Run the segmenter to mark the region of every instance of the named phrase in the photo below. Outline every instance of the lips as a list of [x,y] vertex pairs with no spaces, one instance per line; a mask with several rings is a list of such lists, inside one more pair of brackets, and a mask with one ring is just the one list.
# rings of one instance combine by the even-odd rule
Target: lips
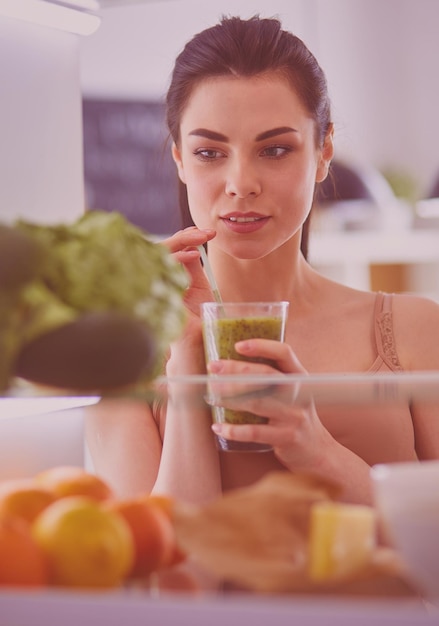
[[264,226],[270,218],[261,214],[251,213],[234,213],[221,217],[222,222],[231,230],[238,233],[247,233],[254,232]]

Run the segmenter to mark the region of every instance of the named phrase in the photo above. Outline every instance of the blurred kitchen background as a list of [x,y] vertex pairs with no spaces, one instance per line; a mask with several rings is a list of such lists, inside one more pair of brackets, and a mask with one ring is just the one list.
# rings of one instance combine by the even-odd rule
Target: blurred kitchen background
[[[309,260],[324,273],[354,287],[414,292],[439,300],[439,212],[438,208],[439,146],[439,85],[437,79],[439,4],[438,0],[149,0],[0,0],[0,222],[12,222],[20,218],[47,224],[74,220],[87,209],[117,210],[159,238],[179,228],[175,171],[171,162],[163,117],[163,101],[176,55],[194,33],[217,22],[222,14],[278,16],[286,27],[301,37],[316,55],[328,76],[336,131],[336,159],[334,163],[335,193],[330,184],[323,187],[314,211]],[[83,405],[99,398],[57,398],[50,400],[3,398],[0,413],[1,438],[0,477],[28,476],[57,464],[89,465],[84,437]]]
[[[327,75],[332,102],[336,134],[336,155],[333,167],[334,185],[328,182],[320,190],[313,217],[309,260],[324,273],[355,287],[422,293],[439,300],[439,129],[435,121],[439,107],[439,86],[437,78],[439,3],[433,0],[0,0],[0,132],[3,139],[0,155],[3,184],[0,194],[0,214],[36,216],[49,220],[70,218],[85,208],[122,211],[131,220],[159,238],[179,228],[176,175],[171,159],[164,120],[163,101],[176,55],[194,33],[217,22],[221,15],[279,17],[285,27],[301,37],[315,54]],[[88,23],[74,34],[56,31],[30,23],[19,23],[10,18],[19,4],[31,8],[34,4],[73,8],[85,18],[100,17],[100,24]],[[36,45],[45,64],[38,65]]]
[[[278,16],[286,27],[302,38],[316,55],[328,76],[336,131],[335,188],[324,184],[314,211],[310,248],[310,262],[324,273],[354,287],[397,292],[416,292],[439,300],[439,140],[439,85],[437,80],[439,1],[433,0],[136,0],[0,0],[0,222],[12,222],[19,218],[48,223],[74,220],[87,209],[117,210],[159,238],[180,227],[176,190],[176,174],[171,163],[163,117],[163,101],[175,57],[194,33],[217,22],[222,14]],[[42,414],[41,420],[24,425],[22,421],[3,420],[1,470],[3,476],[27,475],[60,462],[81,465],[84,461],[82,412],[73,408],[69,420],[55,423],[44,412],[62,410],[66,406],[39,406],[34,400],[6,407],[4,398],[0,417]],[[83,406],[85,399],[77,398],[67,406]]]

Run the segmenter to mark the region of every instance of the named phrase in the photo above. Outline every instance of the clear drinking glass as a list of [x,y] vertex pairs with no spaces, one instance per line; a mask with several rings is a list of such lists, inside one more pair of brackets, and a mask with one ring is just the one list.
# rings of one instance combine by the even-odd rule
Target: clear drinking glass
[[[274,365],[271,361],[262,358],[254,359],[238,354],[235,349],[235,342],[251,338],[263,338],[284,341],[289,302],[284,301],[277,302],[249,302],[245,303],[215,302],[202,303],[201,308],[205,353],[207,362],[220,359],[230,359],[263,362]],[[232,405],[243,404],[249,399],[249,395],[239,383],[222,385],[217,375],[211,375],[210,396],[212,404],[212,416],[214,422],[225,422],[238,424],[249,423],[266,423],[266,418],[244,410],[232,408]],[[220,449],[228,451],[268,451],[272,448],[267,444],[237,442],[218,437],[217,442]],[[225,404],[220,404],[223,399]],[[254,388],[251,393],[255,393]]]

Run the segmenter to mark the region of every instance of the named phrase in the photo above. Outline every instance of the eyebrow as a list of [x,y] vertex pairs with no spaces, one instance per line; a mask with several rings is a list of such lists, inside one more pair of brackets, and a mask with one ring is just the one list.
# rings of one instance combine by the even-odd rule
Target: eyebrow
[[[203,128],[196,128],[188,134],[191,136],[198,136],[217,141],[224,142],[228,142],[229,138],[225,135],[221,133],[207,129]],[[292,132],[298,132],[297,130],[291,127],[283,126],[264,131],[256,136],[256,141],[260,141],[276,136]]]
[[260,141],[276,136],[283,134],[294,132],[298,132],[297,129],[290,127],[283,126],[283,127],[274,128],[270,130],[265,131],[261,133],[256,136],[256,141]]

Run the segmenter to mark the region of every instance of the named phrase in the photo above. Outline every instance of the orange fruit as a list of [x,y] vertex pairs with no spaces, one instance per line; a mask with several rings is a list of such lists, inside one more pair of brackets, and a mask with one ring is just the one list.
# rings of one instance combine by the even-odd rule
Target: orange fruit
[[48,584],[48,565],[43,552],[32,536],[30,525],[23,520],[15,517],[4,516],[0,520],[0,586],[26,586],[39,587]]
[[109,501],[106,506],[124,517],[130,527],[134,541],[135,555],[133,566],[130,575],[131,579],[145,577],[167,564],[171,556],[174,544],[174,532],[171,522],[163,511],[149,502],[148,497],[141,496],[125,499]]
[[0,516],[11,515],[19,517],[31,523],[42,510],[55,500],[54,494],[47,489],[34,483],[31,479],[17,479],[4,481],[0,485]]
[[[172,524],[174,506],[176,501],[172,497],[161,494],[155,494],[148,496],[148,501],[162,510],[168,518]],[[185,552],[177,545],[175,534],[174,535],[174,545],[170,556],[166,566],[170,567],[178,564],[186,560],[187,556]]]
[[147,496],[150,503],[154,505],[159,507],[167,515],[169,519],[172,519],[173,511],[175,503],[174,499],[170,496],[162,494],[152,494]]
[[38,544],[44,551],[49,562],[51,582],[56,585],[76,587],[108,588],[120,585],[132,567],[134,556],[133,540],[129,526],[121,516],[103,506],[100,502],[83,496],[71,496],[57,500],[46,508],[36,519],[32,527],[33,536]]
[[112,497],[112,491],[108,484],[102,479],[96,475],[88,472],[81,467],[73,466],[57,466],[43,471],[37,474],[34,479],[38,484],[52,491],[57,498],[76,495],[86,496],[96,500],[101,501]]

